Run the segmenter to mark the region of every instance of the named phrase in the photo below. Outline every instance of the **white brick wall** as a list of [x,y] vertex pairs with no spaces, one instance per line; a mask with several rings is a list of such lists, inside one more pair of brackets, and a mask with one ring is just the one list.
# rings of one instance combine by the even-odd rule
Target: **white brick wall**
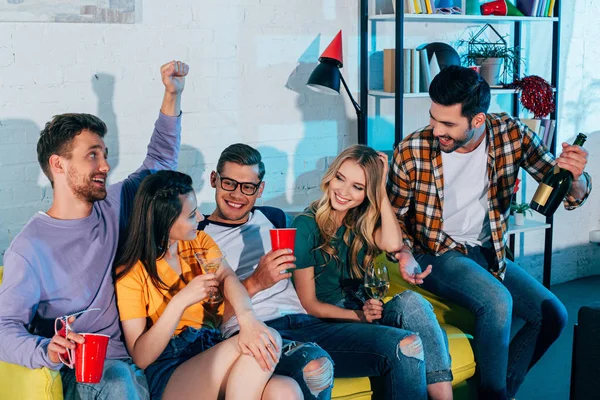
[[[333,156],[357,137],[354,111],[345,96],[329,97],[307,91],[304,85],[314,62],[340,28],[344,31],[344,73],[353,92],[357,92],[358,14],[357,1],[343,0],[179,0],[165,8],[163,0],[144,0],[141,17],[135,25],[33,23],[0,23],[0,116],[0,255],[34,212],[49,208],[52,193],[36,162],[35,146],[40,128],[55,114],[66,112],[88,112],[98,115],[110,125],[107,141],[111,151],[112,182],[123,178],[140,164],[161,101],[162,87],[157,71],[162,63],[176,57],[192,65],[183,101],[184,123],[181,169],[193,175],[205,213],[212,209],[213,197],[206,181],[223,147],[240,140],[259,148],[265,157],[268,172],[264,203],[291,209],[301,208],[318,195],[319,178]],[[599,26],[593,16],[600,14],[600,5],[592,0],[575,0],[572,7],[563,7],[561,105],[561,140],[570,140],[577,131],[597,131],[600,88],[597,65],[600,60],[600,49],[595,45]],[[588,231],[600,228],[600,193],[597,189],[583,209],[573,212],[558,211],[555,233],[555,282],[600,272],[597,260],[600,256],[600,247],[587,244]],[[525,266],[535,275],[541,274],[541,234],[527,234],[523,245]],[[600,177],[600,167],[593,156],[600,148],[600,133],[591,135],[586,146],[591,152],[589,171]],[[548,64],[547,53],[528,56],[541,68]],[[427,42],[427,26],[415,35]]]
[[111,181],[120,180],[139,166],[163,97],[158,67],[170,59],[182,59],[192,66],[182,105],[184,112],[181,169],[192,174],[205,212],[212,210],[213,194],[206,182],[221,150],[233,142],[246,142],[265,151],[268,183],[263,203],[298,209],[316,196],[318,180],[326,165],[324,160],[336,154],[355,137],[354,110],[343,97],[331,97],[308,92],[304,85],[315,61],[340,28],[344,31],[345,73],[353,92],[358,90],[357,44],[358,28],[357,2],[347,0],[228,0],[178,1],[165,8],[164,1],[144,0],[141,18],[136,25],[106,24],[0,23],[0,101],[0,255],[4,252],[10,241],[36,211],[48,209],[53,194],[37,163],[35,147],[40,129],[53,115],[65,112],[87,112],[96,114],[109,124],[109,134],[106,139],[111,155]]

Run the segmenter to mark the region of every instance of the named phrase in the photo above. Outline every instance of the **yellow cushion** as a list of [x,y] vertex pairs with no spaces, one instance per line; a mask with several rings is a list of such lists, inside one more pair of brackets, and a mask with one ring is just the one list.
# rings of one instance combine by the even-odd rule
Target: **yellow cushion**
[[[21,366],[0,361],[0,399],[29,400],[63,400],[62,384],[59,372],[51,370],[47,368],[35,369],[26,368]],[[3,271],[3,267],[0,265],[0,285],[2,281]]]
[[[469,334],[464,332],[473,332],[474,324],[474,317],[469,311],[440,298],[418,287],[409,284],[401,278],[397,264],[391,263],[382,254],[377,261],[386,263],[390,277],[390,289],[387,297],[384,301],[389,300],[394,295],[407,290],[411,290],[421,294],[432,303],[437,318],[448,337],[449,349],[452,359],[453,385],[456,399],[465,398],[468,393],[465,381],[475,374],[475,366],[474,355],[469,341],[473,337]],[[371,399],[370,382],[368,378],[341,379],[337,378],[334,382],[332,398],[337,400],[356,399]]]

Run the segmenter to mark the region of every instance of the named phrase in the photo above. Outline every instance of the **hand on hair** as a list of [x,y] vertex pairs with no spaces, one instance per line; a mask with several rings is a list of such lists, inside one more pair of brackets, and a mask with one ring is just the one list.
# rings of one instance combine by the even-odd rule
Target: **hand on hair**
[[379,160],[381,160],[383,164],[383,171],[381,179],[381,183],[385,191],[387,180],[387,178],[389,170],[389,162],[387,154],[383,152],[377,152]]
[[185,82],[185,77],[189,71],[189,66],[181,61],[172,61],[161,66],[161,73],[162,81],[165,86],[166,92],[173,94],[180,94],[184,90]]

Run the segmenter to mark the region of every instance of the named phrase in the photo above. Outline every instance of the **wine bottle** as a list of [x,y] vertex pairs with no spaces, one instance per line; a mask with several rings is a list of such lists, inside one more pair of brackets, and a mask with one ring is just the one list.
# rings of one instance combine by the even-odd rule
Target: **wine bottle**
[[[573,176],[571,172],[555,165],[551,170],[546,173],[539,185],[530,204],[532,209],[546,216],[551,216],[563,201],[567,193],[571,186]],[[579,133],[573,144],[574,145],[582,146],[587,138],[583,133]]]

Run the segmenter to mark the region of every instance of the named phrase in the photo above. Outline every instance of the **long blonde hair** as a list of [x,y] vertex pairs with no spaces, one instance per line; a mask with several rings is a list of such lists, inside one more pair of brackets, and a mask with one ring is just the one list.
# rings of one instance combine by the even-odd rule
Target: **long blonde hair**
[[[314,212],[321,239],[317,249],[323,251],[326,264],[333,258],[338,266],[342,265],[336,250],[331,244],[339,225],[335,221],[335,214],[328,191],[330,183],[335,177],[342,164],[348,160],[354,161],[363,169],[366,178],[365,193],[365,198],[361,204],[349,210],[341,223],[347,228],[342,240],[350,248],[350,264],[349,273],[352,278],[363,278],[364,267],[372,262],[379,252],[374,240],[374,233],[381,223],[381,212],[380,207],[382,196],[386,195],[380,184],[381,179],[385,179],[383,175],[383,165],[374,149],[363,145],[353,145],[343,151],[331,164],[322,179],[320,187],[323,194],[321,198],[310,205],[310,209]],[[365,251],[365,257],[362,265],[358,265],[358,254],[363,247]]]

